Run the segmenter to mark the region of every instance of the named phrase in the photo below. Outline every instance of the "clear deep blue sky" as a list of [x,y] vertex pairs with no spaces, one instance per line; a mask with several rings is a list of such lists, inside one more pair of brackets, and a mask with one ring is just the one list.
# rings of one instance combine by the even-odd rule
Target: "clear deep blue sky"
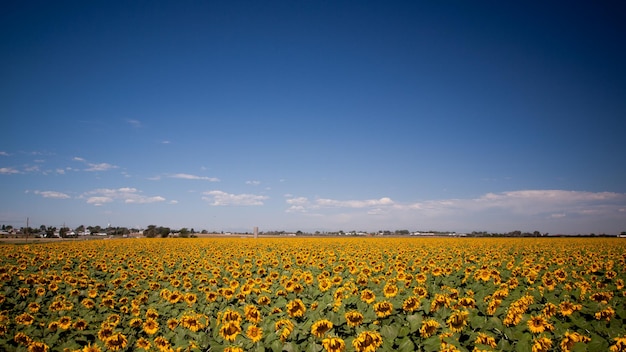
[[32,225],[166,226],[225,231],[241,230],[334,231],[368,230],[533,231],[556,233],[618,233],[626,229],[626,6],[623,1],[582,2],[472,1],[423,2],[405,1],[206,1],[6,1],[0,11],[0,223],[23,227],[28,216]]

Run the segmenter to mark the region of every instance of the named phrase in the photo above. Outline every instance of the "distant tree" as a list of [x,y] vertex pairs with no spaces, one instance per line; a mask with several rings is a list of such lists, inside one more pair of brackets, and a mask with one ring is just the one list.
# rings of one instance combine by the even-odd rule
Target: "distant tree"
[[144,231],[144,233],[143,233],[145,237],[153,238],[157,236],[157,234],[156,225],[148,225],[148,226]]
[[65,227],[61,227],[59,230],[59,234],[61,238],[66,238],[67,236],[68,231],[69,233],[69,228]]
[[180,236],[181,237],[185,238],[189,237],[190,232],[186,227],[182,228],[178,231]]
[[164,238],[168,237],[171,232],[171,229],[168,227],[159,227],[158,230],[158,234],[163,238]]
[[54,237],[54,233],[55,233],[57,229],[56,227],[48,226],[46,229],[46,237],[50,238]]

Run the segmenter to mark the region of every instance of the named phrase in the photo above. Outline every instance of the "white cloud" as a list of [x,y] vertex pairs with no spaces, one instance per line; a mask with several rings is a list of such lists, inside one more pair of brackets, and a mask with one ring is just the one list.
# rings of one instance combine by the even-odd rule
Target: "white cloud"
[[9,156],[10,154],[4,151],[0,151],[0,156]]
[[61,174],[65,174],[65,170],[60,168],[58,168],[54,171],[56,171],[56,173]]
[[388,197],[384,197],[379,199],[361,200],[347,200],[343,201],[339,200],[319,198],[314,202],[321,207],[334,207],[357,208],[361,208],[381,206],[392,205],[395,203]]
[[206,195],[201,198],[206,201],[209,201],[211,205],[216,206],[234,205],[235,206],[247,206],[264,205],[263,201],[269,198],[266,196],[250,194],[230,194],[222,191],[216,190],[204,192],[202,193]]
[[300,205],[293,205],[287,209],[286,212],[293,213],[306,213],[307,211],[307,210],[304,206]]
[[0,168],[0,174],[16,174],[20,173],[17,169],[10,167],[2,167],[4,168]]
[[91,171],[89,172],[98,171],[106,171],[112,169],[118,168],[118,166],[113,165],[106,163],[100,163],[96,164],[88,163],[89,167],[90,168],[86,168],[85,171]]
[[128,204],[144,204],[149,203],[162,202],[166,200],[164,197],[158,196],[146,196],[136,189],[135,188],[125,187],[126,188],[110,189],[98,189],[84,193],[80,198],[87,198],[87,203],[89,204],[100,205],[118,200]]
[[84,158],[80,157],[73,157],[72,160],[84,163],[89,167],[83,170],[86,171],[91,172],[106,171],[118,168],[118,166],[107,163],[91,163],[87,162]]
[[204,180],[212,182],[219,182],[220,180],[219,178],[203,176],[200,176],[182,173],[178,173],[173,175],[169,176],[170,178],[174,178],[192,180]]
[[532,219],[565,219],[583,216],[610,216],[626,203],[626,194],[610,192],[597,192],[550,190],[521,190],[517,191],[484,194],[478,198],[431,200],[408,204],[397,204],[395,208],[408,210],[429,218],[438,217],[449,217],[460,218],[466,216],[492,213],[496,212],[504,216]]
[[286,201],[288,204],[297,205],[302,205],[309,204],[309,202],[308,198],[304,197],[294,197],[296,198],[291,198],[286,200]]
[[[357,200],[313,199],[285,194],[286,212],[306,216],[316,215],[325,217],[324,225],[336,228],[350,226],[355,227],[364,226],[378,228],[395,228],[404,227],[416,230],[428,228],[434,229],[464,231],[480,230],[499,231],[511,231],[516,229],[548,231],[552,233],[601,233],[602,231],[615,232],[626,226],[626,193],[553,190],[517,190],[519,191],[486,193],[474,198],[448,198],[399,203],[388,198]],[[306,218],[297,218],[300,224],[306,223]],[[309,226],[319,226],[312,222]]]
[[133,119],[127,119],[126,122],[136,128],[138,128],[142,126],[141,122],[139,120]]
[[164,140],[160,143],[163,144],[170,144],[172,143],[168,140]]
[[104,203],[108,203],[113,201],[113,199],[109,197],[97,196],[93,197],[89,197],[87,200],[87,204],[92,204],[96,206],[100,206],[104,204]]
[[249,180],[245,182],[246,184],[251,185],[255,185],[255,186],[260,184],[262,182],[255,180]]
[[51,191],[40,191],[36,190],[32,192],[35,194],[40,195],[45,198],[65,199],[71,198],[70,196],[66,194],[61,192]]

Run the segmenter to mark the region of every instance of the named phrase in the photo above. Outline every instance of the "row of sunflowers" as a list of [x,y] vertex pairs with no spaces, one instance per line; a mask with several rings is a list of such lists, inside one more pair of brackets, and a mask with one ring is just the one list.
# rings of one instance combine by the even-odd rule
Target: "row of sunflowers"
[[626,242],[619,239],[358,238],[199,238],[191,239],[131,239],[0,246],[0,349],[11,351],[226,351],[359,351],[626,351],[626,288]]

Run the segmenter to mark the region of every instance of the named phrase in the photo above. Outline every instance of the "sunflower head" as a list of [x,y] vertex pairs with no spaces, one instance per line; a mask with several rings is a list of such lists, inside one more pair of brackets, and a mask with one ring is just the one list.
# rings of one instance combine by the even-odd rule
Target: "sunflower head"
[[341,352],[345,351],[346,346],[344,340],[340,338],[336,337],[331,337],[323,339],[322,344],[322,345],[326,351],[331,352]]
[[345,313],[345,316],[344,316],[349,327],[355,327],[361,325],[363,321],[364,317],[360,312],[356,311],[350,311]]
[[325,334],[333,328],[333,323],[328,320],[324,319],[322,319],[312,324],[311,329],[311,334],[315,336],[316,337],[320,338],[324,337]]
[[383,301],[374,304],[374,310],[376,314],[379,318],[383,318],[389,316],[393,311],[393,304],[387,301]]
[[233,342],[237,336],[242,330],[240,326],[238,321],[226,321],[221,327],[219,331],[219,334],[226,340],[230,342]]
[[467,325],[469,313],[466,311],[456,311],[451,314],[447,321],[448,326],[452,332],[459,332]]
[[352,343],[354,348],[358,352],[365,352],[374,351],[381,346],[383,341],[381,336],[378,332],[374,331],[363,331],[354,339]]
[[292,317],[302,317],[306,311],[306,308],[303,302],[299,299],[295,299],[287,303],[287,313]]
[[260,341],[263,335],[263,333],[262,329],[255,325],[251,325],[247,328],[246,332],[246,336],[253,342],[257,342]]

